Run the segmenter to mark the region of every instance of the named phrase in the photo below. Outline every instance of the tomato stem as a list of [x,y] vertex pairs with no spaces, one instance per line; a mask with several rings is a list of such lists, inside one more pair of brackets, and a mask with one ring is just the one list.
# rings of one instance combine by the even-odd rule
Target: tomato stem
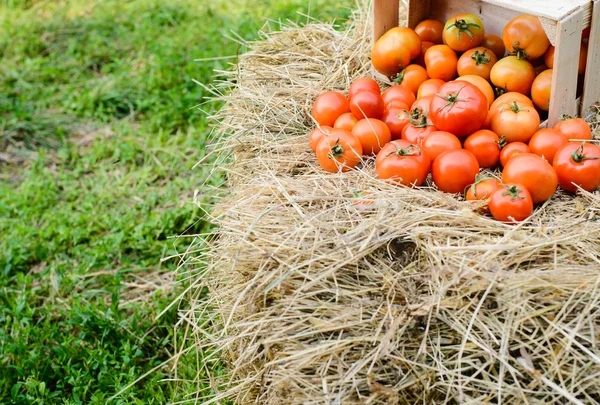
[[518,198],[519,199],[525,199],[525,197],[518,195],[523,191],[520,189],[518,189],[516,185],[512,185],[510,186],[502,184],[502,186],[506,188],[506,189],[507,190],[502,193],[503,196],[509,195],[512,201],[513,201]]
[[506,141],[506,137],[502,135],[498,141],[494,141],[498,146],[500,150],[504,148],[508,143]]
[[392,80],[394,83],[401,84],[404,79],[405,74],[406,72],[406,68],[403,68]]
[[529,60],[529,56],[524,50],[519,47],[520,43],[519,41],[515,41],[513,44],[513,52],[510,54],[516,56],[518,60]]
[[517,113],[521,112],[522,111],[529,111],[528,109],[519,107],[516,100],[513,100],[512,104],[510,104],[509,108],[512,112]]
[[493,177],[481,173],[477,173],[475,177],[475,182],[465,188],[464,193],[466,199],[467,189],[470,187],[474,197],[477,197],[476,190],[476,186],[482,182],[489,179],[492,179]]
[[465,99],[460,99],[459,96],[460,91],[466,86],[462,86],[456,93],[450,93],[446,95],[440,94],[436,94],[437,96],[446,100],[446,103],[439,108],[438,113],[448,106],[450,106],[450,111],[454,105],[459,101],[468,101]]
[[585,160],[596,160],[600,159],[600,157],[590,156],[588,156],[584,155],[584,146],[586,142],[584,141],[577,149],[572,152],[571,156],[574,162],[579,163],[583,162]]
[[397,150],[389,153],[386,157],[389,156],[393,155],[400,156],[414,156],[421,155],[421,151],[419,147],[415,145],[411,144],[405,148],[401,148],[399,144],[394,141],[390,142],[395,146]]
[[447,30],[449,30],[453,28],[457,28],[458,30],[457,37],[460,41],[462,31],[463,32],[466,33],[472,40],[474,37],[473,33],[469,30],[469,28],[474,27],[480,30],[481,30],[481,28],[478,24],[472,23],[468,23],[463,19],[460,20],[455,20],[455,23],[448,26]]
[[342,156],[345,150],[344,150],[343,146],[339,144],[339,137],[331,148],[330,152],[328,154],[328,158],[331,159],[336,159]]
[[560,120],[562,121],[570,119],[573,119],[574,117],[568,114],[563,114],[562,116],[561,114]]
[[409,112],[405,110],[404,111],[408,116],[409,121],[411,126],[418,128],[424,128],[432,125],[427,122],[428,115],[426,110],[424,113],[420,107],[416,107]]
[[471,55],[471,59],[475,60],[476,65],[485,64],[489,63],[492,60],[486,56],[486,51],[480,52],[477,50]]

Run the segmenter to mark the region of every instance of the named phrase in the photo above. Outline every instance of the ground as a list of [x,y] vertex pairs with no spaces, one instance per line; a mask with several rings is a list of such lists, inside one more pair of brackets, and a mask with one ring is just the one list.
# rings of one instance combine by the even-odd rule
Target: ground
[[191,80],[209,83],[214,68],[224,69],[232,59],[195,60],[234,55],[245,50],[229,38],[253,39],[267,18],[308,21],[302,13],[326,20],[347,18],[354,1],[297,0],[239,1],[151,0],[72,0],[68,1],[0,0],[0,219],[0,404],[159,404],[180,401],[197,388],[187,382],[183,366],[175,384],[168,362],[173,352],[175,307],[168,307],[186,283],[174,278],[177,260],[161,260],[182,251],[190,240],[173,236],[199,233],[210,228],[192,201],[195,190],[206,196],[207,165],[191,168],[205,153],[208,130],[205,113],[219,106],[203,99],[209,94]]

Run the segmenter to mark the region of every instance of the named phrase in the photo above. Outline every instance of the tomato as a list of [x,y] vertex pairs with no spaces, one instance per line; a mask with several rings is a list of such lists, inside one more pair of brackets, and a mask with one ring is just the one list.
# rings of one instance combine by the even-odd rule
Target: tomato
[[469,49],[479,46],[483,41],[485,33],[484,27],[482,21],[476,16],[472,14],[458,14],[449,19],[444,26],[443,37],[443,42],[456,51],[463,52]]
[[385,123],[377,119],[371,118],[363,119],[356,123],[351,133],[359,139],[363,150],[363,154],[368,155],[373,153],[377,154],[385,144],[391,141],[391,132]]
[[406,110],[410,109],[409,105],[408,105],[404,102],[400,100],[392,100],[385,106],[384,115],[386,111],[390,109],[401,109]]
[[411,110],[415,110],[418,108],[421,110],[417,110],[424,114],[429,115],[429,112],[430,104],[434,97],[434,95],[430,95],[432,96],[423,97],[417,100],[412,104],[411,109]]
[[430,168],[430,158],[419,147],[405,140],[397,140],[389,143],[382,148],[377,157],[376,162],[376,170],[378,174],[378,178],[388,180],[396,184],[411,187],[420,186],[425,180]]
[[474,85],[481,90],[484,95],[485,95],[488,102],[488,108],[493,102],[495,97],[493,89],[489,82],[479,76],[473,75],[466,75],[457,78],[456,81],[466,81]]
[[503,58],[506,52],[506,49],[503,42],[501,37],[493,34],[486,34],[480,46],[484,47],[492,51],[496,55],[497,59]]
[[408,141],[417,145],[420,145],[425,136],[437,130],[437,128],[430,124],[426,115],[422,115],[419,119],[413,119],[409,125],[405,126],[402,132],[402,139],[408,140]]
[[548,38],[538,18],[532,15],[520,15],[511,20],[504,28],[502,33],[502,37],[505,47],[510,53],[514,53],[521,58],[531,59],[532,60],[544,55],[550,43]]
[[540,118],[538,113],[533,106],[525,105],[514,100],[512,103],[505,102],[497,106],[497,111],[490,117],[490,129],[499,136],[504,137],[507,143],[519,141],[527,143],[538,129],[540,124]]
[[[582,42],[581,45],[579,57],[578,72],[579,76],[585,72],[587,60],[588,49],[588,45],[584,42]],[[552,70],[554,63],[554,59],[555,47],[552,45],[550,45],[547,50],[544,56],[545,65]]]
[[433,124],[440,130],[449,132],[459,137],[466,136],[480,129],[486,118],[488,110],[488,101],[485,95],[475,86],[468,82],[460,81],[451,81],[441,87],[439,93],[431,100],[429,116]]
[[497,87],[505,90],[508,92],[518,92],[526,95],[530,93],[531,87],[535,77],[535,70],[531,63],[524,59],[520,60],[515,56],[508,56],[498,61],[491,69],[490,76],[491,82]]
[[403,102],[409,106],[413,104],[416,98],[412,91],[405,87],[400,85],[393,85],[384,91],[381,96],[383,100],[385,106],[387,106],[394,100],[398,100]]
[[416,96],[419,86],[425,81],[429,79],[427,72],[424,67],[414,64],[412,64],[403,69],[394,80],[394,82],[408,89]]
[[515,92],[508,92],[501,95],[494,101],[490,107],[490,110],[497,110],[501,104],[503,108],[506,104],[506,103],[511,104],[515,101],[520,105],[528,105],[533,107],[533,101],[525,95]]
[[533,213],[533,204],[532,197],[525,186],[521,184],[514,184],[508,185],[502,184],[491,196],[488,206],[492,215],[496,220],[504,222],[520,222],[528,218]]
[[499,188],[500,184],[499,180],[495,178],[486,176],[482,176],[478,174],[475,179],[474,183],[467,187],[465,194],[465,199],[468,201],[484,200],[489,199],[494,192]]
[[569,142],[558,150],[555,155],[553,162],[553,166],[556,171],[560,186],[565,190],[571,192],[576,192],[578,186],[587,191],[594,191],[600,184],[600,147],[596,145],[583,142]]
[[431,42],[435,44],[442,44],[443,40],[442,36],[443,36],[444,25],[440,21],[434,20],[425,20],[418,23],[414,30],[419,36],[422,42],[423,41]]
[[531,153],[531,150],[528,145],[522,142],[514,142],[506,144],[503,138],[500,138],[499,144],[501,149],[499,159],[500,157],[500,164],[504,167],[508,161],[514,156],[520,153]]
[[383,115],[381,120],[387,125],[390,131],[392,140],[400,139],[402,134],[404,127],[410,123],[410,120],[408,111],[408,107],[404,108],[391,108],[385,111]]
[[362,91],[355,94],[349,104],[350,110],[354,116],[360,119],[367,118],[374,118],[379,119],[382,115],[385,107],[383,99],[381,95],[377,93],[369,91]]
[[359,78],[351,83],[348,92],[348,100],[351,101],[353,96],[359,92],[365,90],[380,94],[381,92],[379,85],[376,81],[370,78]]
[[565,136],[555,129],[545,128],[537,131],[530,140],[528,145],[532,153],[545,158],[548,162],[552,163],[556,151],[569,142]]
[[549,110],[549,105],[551,93],[551,88],[553,69],[547,69],[538,75],[535,79],[532,85],[531,92],[532,99],[534,103],[540,110],[547,111]]
[[405,67],[409,65],[411,60],[419,55],[421,51],[421,40],[414,30],[406,27],[394,27],[388,31],[376,41],[373,47],[371,55],[371,60],[374,68],[385,76],[392,77],[399,73]]
[[317,158],[319,163],[324,170],[330,172],[335,173],[340,171],[345,172],[356,166],[361,160],[362,150],[362,146],[358,138],[347,131],[342,129],[332,129],[328,137],[324,138],[318,144],[316,151]]
[[421,47],[421,52],[419,56],[415,59],[414,63],[423,67],[427,66],[425,64],[424,56],[427,50],[436,44],[432,42],[424,41],[423,40]]
[[460,140],[454,135],[448,132],[442,131],[434,131],[426,135],[422,140],[422,148],[432,161],[433,161],[442,153],[448,150],[455,149],[460,149],[462,148]]
[[572,140],[591,140],[591,130],[589,125],[584,119],[580,118],[568,118],[556,124],[554,128],[563,134],[567,139]]
[[316,127],[313,131],[312,130],[308,137],[309,143],[310,148],[315,152],[318,144],[324,136],[328,136],[330,131],[334,128],[327,126]]
[[495,167],[499,163],[500,154],[499,137],[494,132],[484,129],[475,132],[467,137],[464,143],[464,149],[469,150],[476,158],[480,167],[489,168]]
[[430,96],[433,96],[440,91],[439,90],[446,82],[440,79],[428,79],[422,83],[419,87],[417,94],[417,99],[418,99]]
[[333,126],[337,118],[342,114],[350,111],[348,99],[341,93],[333,91],[328,91],[319,95],[313,104],[312,115],[320,126]]
[[434,45],[427,50],[424,56],[425,63],[427,72],[430,78],[435,79],[440,79],[446,81],[454,79],[457,75],[457,66],[458,59],[455,51],[446,45]]
[[432,178],[437,187],[442,191],[450,193],[463,193],[466,187],[473,183],[479,171],[479,167],[476,159],[471,152],[463,149],[453,149],[444,152],[437,157],[432,165]]
[[465,52],[459,59],[457,65],[457,69],[459,76],[472,75],[476,75],[481,77],[487,81],[490,79],[490,73],[491,69],[498,59],[492,51],[483,47],[476,47]]
[[511,184],[515,183],[522,184],[530,192],[534,205],[543,202],[552,196],[556,190],[558,183],[557,174],[550,164],[544,159],[539,156],[532,153],[521,153],[514,156],[507,161],[502,173],[502,182],[505,184]]

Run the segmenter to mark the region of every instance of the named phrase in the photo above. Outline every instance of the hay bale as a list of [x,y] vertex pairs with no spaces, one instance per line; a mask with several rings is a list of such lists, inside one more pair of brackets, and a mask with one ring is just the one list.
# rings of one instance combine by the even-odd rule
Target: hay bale
[[[192,290],[187,307],[180,314],[195,348],[215,350],[228,365],[228,376],[213,380],[214,402],[229,398],[240,404],[329,404],[502,403],[507,404],[600,403],[600,198],[598,192],[573,195],[557,194],[524,223],[512,227],[478,214],[473,206],[430,188],[416,190],[393,187],[375,179],[372,161],[358,170],[338,175],[322,172],[305,139],[312,126],[310,104],[323,89],[345,90],[354,78],[369,74],[370,22],[362,11],[352,25],[344,33],[322,24],[286,28],[252,44],[236,66],[216,88],[226,105],[217,115],[216,137],[224,139],[217,149],[232,159],[224,167],[228,183],[227,194],[213,209],[212,220],[218,227],[205,250],[188,254],[208,269]],[[197,324],[202,316],[211,319],[211,330]],[[199,297],[199,290],[209,287],[209,301]]]

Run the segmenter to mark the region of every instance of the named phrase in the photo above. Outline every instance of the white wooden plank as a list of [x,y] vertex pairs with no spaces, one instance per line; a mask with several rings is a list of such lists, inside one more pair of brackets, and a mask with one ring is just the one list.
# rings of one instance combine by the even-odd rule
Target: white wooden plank
[[482,3],[492,4],[513,9],[520,14],[525,13],[548,18],[557,21],[561,20],[579,8],[583,7],[586,12],[588,22],[591,15],[591,0],[517,0],[482,0]]
[[587,61],[582,104],[582,114],[592,105],[600,100],[600,69],[600,0],[596,0],[593,4],[593,14],[590,34],[588,48],[588,57]]

